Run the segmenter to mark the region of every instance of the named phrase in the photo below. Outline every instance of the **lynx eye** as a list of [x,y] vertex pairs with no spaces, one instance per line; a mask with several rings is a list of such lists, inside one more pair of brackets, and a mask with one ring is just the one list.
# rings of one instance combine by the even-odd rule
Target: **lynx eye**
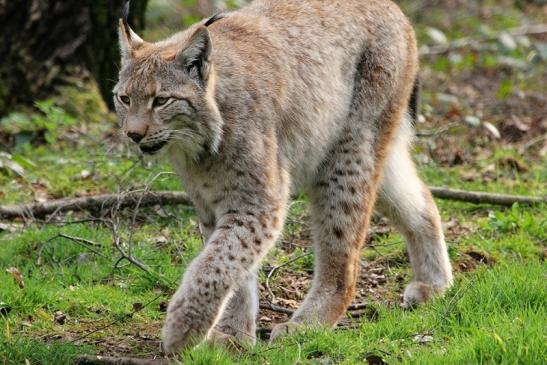
[[130,101],[131,101],[130,97],[129,97],[125,95],[120,95],[119,98],[122,103],[128,105],[130,105]]
[[169,98],[165,97],[156,97],[155,99],[154,97],[153,105],[154,107],[159,106],[165,105],[169,100]]

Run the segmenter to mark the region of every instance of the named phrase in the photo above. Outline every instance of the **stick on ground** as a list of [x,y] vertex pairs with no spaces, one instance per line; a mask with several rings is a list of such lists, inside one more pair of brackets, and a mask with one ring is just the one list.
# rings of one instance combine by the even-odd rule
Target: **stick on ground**
[[515,203],[518,203],[522,205],[530,205],[543,203],[547,202],[547,197],[539,197],[515,195],[510,195],[493,193],[469,191],[439,187],[428,187],[435,198],[449,200],[458,201],[476,204],[488,204],[506,206],[511,206]]
[[120,194],[105,194],[74,198],[52,200],[41,203],[37,203],[8,206],[0,206],[0,218],[7,219],[12,219],[18,217],[28,217],[33,218],[43,217],[50,214],[71,211],[90,211],[105,210],[117,205],[121,208],[128,207],[132,207],[139,204],[139,206],[164,205],[192,205],[191,201],[185,193],[181,192],[164,191],[160,192],[140,192],[138,191]]
[[[71,211],[96,211],[110,208],[119,203],[119,207],[134,207],[140,202],[139,206],[164,205],[193,205],[186,193],[173,191],[141,192],[136,191],[122,194],[106,194],[75,198],[52,200],[41,203],[37,203],[7,206],[0,206],[0,219],[12,219],[20,217],[39,218],[50,214]],[[430,187],[433,196],[439,199],[459,201],[476,204],[488,204],[506,206],[510,206],[515,203],[523,205],[531,205],[547,202],[547,197],[542,197],[511,195],[492,193],[468,191],[439,187]]]
[[126,357],[97,356],[89,356],[87,355],[78,357],[75,362],[76,365],[166,365],[170,364],[169,360],[161,358],[155,359],[145,359]]

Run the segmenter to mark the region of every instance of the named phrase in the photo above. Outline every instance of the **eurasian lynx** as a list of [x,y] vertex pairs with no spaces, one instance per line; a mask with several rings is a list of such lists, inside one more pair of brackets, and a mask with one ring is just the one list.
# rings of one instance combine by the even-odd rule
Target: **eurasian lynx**
[[417,55],[415,38],[411,25],[395,4],[387,0],[258,0],[240,10],[213,17],[157,43],[145,42],[129,28],[125,21],[120,22],[122,66],[114,92],[117,112],[123,131],[148,155],[162,151],[171,161],[194,202],[207,245],[187,269],[181,285],[169,304],[163,337],[165,351],[171,354],[206,337],[231,336],[255,342],[255,320],[258,306],[256,274],[260,262],[281,233],[291,193],[307,192],[311,204],[315,262],[313,285],[307,297],[288,323],[278,324],[271,333],[273,338],[303,324],[335,325],[353,298],[361,249],[374,205],[391,219],[406,237],[414,278],[404,292],[404,304],[411,305],[426,301],[433,294],[439,294],[452,284],[452,275],[437,208],[428,190],[417,175],[409,151],[416,100]]

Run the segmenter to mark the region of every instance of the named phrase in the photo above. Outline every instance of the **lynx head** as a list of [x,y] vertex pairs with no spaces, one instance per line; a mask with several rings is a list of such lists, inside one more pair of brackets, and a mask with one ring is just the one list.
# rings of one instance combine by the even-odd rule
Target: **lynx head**
[[222,120],[214,99],[214,72],[211,60],[212,45],[208,30],[204,25],[198,24],[166,40],[156,43],[145,42],[130,28],[125,20],[120,20],[119,31],[120,48],[122,59],[118,82],[113,90],[115,106],[122,133],[138,145],[141,151],[146,154],[153,154],[172,145],[177,145],[189,157],[194,158],[204,151],[216,152],[220,143],[222,131]]

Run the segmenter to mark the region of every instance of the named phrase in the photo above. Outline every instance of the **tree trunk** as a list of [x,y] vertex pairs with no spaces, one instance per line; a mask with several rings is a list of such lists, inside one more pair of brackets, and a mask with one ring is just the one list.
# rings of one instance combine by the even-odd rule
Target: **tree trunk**
[[[67,0],[0,0],[0,80],[0,115],[4,114],[15,105],[30,104],[35,100],[49,97],[58,85],[70,83],[70,78],[93,78],[97,83],[104,99],[111,105],[111,90],[117,77],[117,65],[119,61],[117,30],[121,9],[126,0],[85,0],[81,1]],[[147,0],[133,0],[131,4],[130,21],[133,28],[137,30],[144,26],[144,17]]]

